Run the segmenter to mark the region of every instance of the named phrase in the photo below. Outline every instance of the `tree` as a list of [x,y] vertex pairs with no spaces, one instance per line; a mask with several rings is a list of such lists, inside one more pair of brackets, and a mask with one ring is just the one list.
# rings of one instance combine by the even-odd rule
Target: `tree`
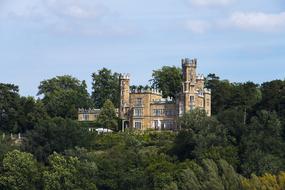
[[49,118],[49,117],[42,101],[38,100],[36,100],[32,97],[21,97],[20,100],[20,106],[18,110],[18,122],[19,132],[24,133],[29,130],[35,129],[34,128],[39,121]]
[[229,136],[227,131],[216,119],[207,116],[204,110],[195,110],[185,114],[180,118],[179,123],[182,129],[178,134],[174,142],[174,145],[171,151],[174,155],[178,156],[179,160],[192,159],[197,159],[201,160],[207,158],[218,160],[223,159],[227,160],[231,164],[236,165],[238,161],[237,158],[237,150],[234,146],[230,144]]
[[238,190],[242,189],[241,184],[241,177],[234,169],[229,163],[224,160],[219,160],[217,163],[219,170],[221,174],[220,174],[223,184],[225,188],[225,190]]
[[92,134],[85,129],[81,128],[79,122],[68,119],[58,118],[49,119],[40,121],[37,125],[34,130],[29,131],[26,136],[26,138],[23,145],[23,149],[34,154],[39,161],[47,162],[47,157],[55,151],[61,153],[68,149],[78,146],[81,147],[88,147],[91,142],[90,137],[91,139]]
[[106,100],[106,101],[103,106],[98,117],[97,122],[104,128],[115,130],[117,130],[118,124],[117,115],[116,117],[116,112],[115,108],[113,104],[110,100]]
[[209,74],[206,79],[205,87],[208,88],[212,90],[212,113],[215,115],[227,109],[239,108],[239,109],[243,110],[244,115],[243,119],[243,123],[245,124],[248,110],[254,107],[261,99],[261,93],[257,85],[252,82],[240,83],[231,83],[227,80],[219,80],[219,77],[214,74]]
[[20,99],[19,90],[18,86],[16,86],[12,84],[6,84],[0,83],[0,130],[1,130],[5,132],[19,132],[18,125],[18,120],[17,122],[18,115],[19,103]]
[[171,66],[165,66],[158,70],[154,70],[152,75],[152,79],[150,80],[153,88],[157,88],[161,90],[163,94],[163,97],[168,97],[176,98],[176,96],[180,91],[181,93],[182,77],[182,73],[181,69],[174,66],[170,67]]
[[215,115],[218,113],[219,113],[225,109],[229,108],[229,104],[231,103],[232,99],[233,92],[232,89],[233,88],[230,82],[226,80],[219,80],[219,77],[214,74],[209,74],[206,79],[205,86],[206,88],[211,89],[212,93],[212,114]]
[[239,146],[241,141],[242,136],[243,136],[246,125],[244,123],[244,115],[243,110],[242,110],[239,108],[230,108],[220,112],[217,116],[217,118],[227,131],[231,138],[230,139],[232,143],[236,146]]
[[201,182],[196,175],[194,171],[189,168],[185,169],[183,169],[178,172],[177,172],[176,176],[177,180],[178,188],[182,190],[190,190],[188,189],[195,190],[201,190]]
[[257,84],[255,84],[252,82],[247,82],[245,83],[236,83],[232,84],[233,86],[233,95],[231,102],[231,106],[234,107],[241,107],[243,111],[244,115],[243,119],[243,123],[246,124],[247,116],[247,111],[258,103],[261,99],[261,93],[259,89]]
[[258,177],[257,176],[253,174],[250,179],[243,179],[242,181],[242,185],[245,190],[253,190],[251,189],[258,190],[265,190],[263,189],[270,190],[281,190],[285,189],[285,173],[283,172],[281,172],[277,175],[271,175],[273,174],[266,173],[262,176]]
[[179,163],[178,168],[176,171],[176,179],[179,189],[184,190],[192,189],[195,190],[206,190],[210,189],[225,190],[238,190],[242,189],[241,186],[241,179],[240,175],[236,173],[232,166],[224,160],[219,160],[215,161],[210,159],[204,159],[198,162],[192,160],[188,160]]
[[39,87],[38,95],[42,95],[44,96],[42,100],[46,109],[48,113],[51,117],[60,117],[76,119],[77,117],[78,108],[87,108],[92,106],[90,97],[87,91],[87,87],[85,81],[81,81],[69,75],[63,76],[58,76],[54,78],[47,80],[42,81]]
[[0,161],[3,161],[4,156],[9,152],[13,150],[15,150],[20,147],[11,144],[11,140],[9,136],[7,137],[6,138],[5,134],[1,134],[0,139]]
[[94,103],[96,108],[101,108],[107,99],[111,100],[114,103],[115,107],[119,107],[120,98],[119,79],[119,74],[117,73],[112,73],[112,71],[106,68],[103,68],[92,74],[93,83],[92,84],[92,88],[93,90],[92,95],[92,99]]
[[249,176],[253,173],[260,175],[264,174],[266,172],[270,172],[274,173],[278,172],[284,168],[284,162],[285,164],[284,155],[284,142],[282,138],[283,133],[280,121],[275,113],[271,113],[267,111],[262,110],[256,116],[252,118],[250,123],[247,127],[245,133],[242,138],[241,153],[242,163],[241,168],[244,175]]
[[3,160],[3,169],[1,173],[2,173],[0,177],[0,185],[1,189],[14,190],[34,190],[39,188],[40,183],[40,175],[36,160],[35,160],[31,154],[18,151],[19,150],[13,150],[15,151],[8,152],[5,156]]
[[146,85],[147,86],[139,85],[140,86],[135,85],[131,85],[130,88],[131,91],[138,90],[147,90],[151,88],[150,86]]
[[83,165],[77,157],[64,157],[56,153],[53,153],[49,158],[49,166],[48,170],[44,171],[43,175],[44,183],[44,189],[47,190],[57,190],[66,189],[93,190],[97,190],[96,183],[95,185],[93,176],[88,176],[84,175],[85,169],[87,169],[87,165]]
[[273,80],[275,81],[266,82],[261,85],[262,99],[257,109],[262,109],[270,111],[275,111],[280,117],[282,120],[285,116],[285,81],[279,80]]

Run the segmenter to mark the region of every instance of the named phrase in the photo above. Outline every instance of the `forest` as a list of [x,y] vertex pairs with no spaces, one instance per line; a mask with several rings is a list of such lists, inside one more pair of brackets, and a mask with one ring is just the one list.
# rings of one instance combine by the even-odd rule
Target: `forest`
[[[92,74],[92,94],[88,93],[86,82],[68,75],[59,76],[39,82],[37,98],[21,96],[19,87],[15,84],[8,84],[0,83],[0,189],[16,190],[156,190],[285,190],[285,80],[274,80],[258,84],[251,82],[236,83],[221,79],[215,74],[209,74],[205,79],[206,87],[212,90],[212,117],[207,117],[204,111],[196,110],[185,114],[179,119],[180,131],[138,131],[130,129],[123,132],[119,131],[119,121],[114,112],[119,103],[119,86],[118,78],[119,74],[103,67]],[[166,66],[154,71],[150,80],[151,87],[161,89],[165,97],[170,96],[174,98],[179,91],[182,78],[180,68],[173,66]],[[77,122],[77,116],[78,108],[102,108],[97,122]],[[112,129],[117,132],[107,134],[98,134],[87,131],[89,125],[97,127],[103,127]],[[147,88],[147,86],[133,86],[130,88]]]

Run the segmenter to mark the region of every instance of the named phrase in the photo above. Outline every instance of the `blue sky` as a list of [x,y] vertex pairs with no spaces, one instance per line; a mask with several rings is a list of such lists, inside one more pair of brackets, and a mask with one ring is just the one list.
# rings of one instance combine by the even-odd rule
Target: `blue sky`
[[19,85],[21,94],[35,96],[40,81],[59,75],[69,74],[87,82],[91,88],[91,73],[103,67],[111,68],[113,71],[131,74],[133,84],[147,84],[153,70],[166,65],[180,66],[180,59],[186,57],[198,59],[198,71],[205,74],[215,73],[221,77],[237,82],[252,81],[259,83],[270,80],[285,78],[285,5],[284,0],[175,0],[81,0],[0,0],[0,82],[7,83],[13,83]]

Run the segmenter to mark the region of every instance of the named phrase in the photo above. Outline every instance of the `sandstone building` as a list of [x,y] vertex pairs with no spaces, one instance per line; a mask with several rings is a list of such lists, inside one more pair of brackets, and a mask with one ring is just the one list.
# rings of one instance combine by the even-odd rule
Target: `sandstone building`
[[196,109],[204,109],[209,117],[211,114],[211,91],[204,88],[204,75],[197,75],[196,71],[197,67],[197,60],[195,59],[191,60],[187,58],[182,60],[182,68],[183,82],[181,85],[181,92],[177,96],[175,100],[168,98],[162,98],[162,93],[154,89],[144,90],[138,90],[130,91],[130,79],[129,75],[121,75],[120,78],[120,99],[119,116],[122,120],[123,129],[129,127],[143,130],[148,129],[177,129],[177,118],[186,112]]
[[[173,130],[177,129],[177,119],[185,113],[195,109],[204,109],[209,117],[211,114],[211,90],[204,88],[204,75],[197,75],[196,71],[197,67],[197,59],[192,60],[187,58],[182,60],[182,71],[183,81],[181,85],[181,92],[176,96],[175,100],[170,98],[163,98],[161,92],[155,89],[141,90],[130,90],[130,75],[121,75],[119,79],[120,85],[120,106],[117,114],[122,121],[122,129],[129,128],[141,129],[142,130],[149,129],[164,130],[162,129]],[[80,109],[78,119],[81,121],[94,121],[101,110],[88,110]]]

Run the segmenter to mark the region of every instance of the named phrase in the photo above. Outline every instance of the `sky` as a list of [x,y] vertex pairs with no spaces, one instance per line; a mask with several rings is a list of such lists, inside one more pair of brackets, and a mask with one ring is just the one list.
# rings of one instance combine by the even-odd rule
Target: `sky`
[[115,72],[131,74],[131,83],[136,85],[141,84],[148,84],[153,70],[166,66],[181,66],[181,58],[198,58],[198,72],[204,74],[215,73],[223,79],[228,79],[233,82],[239,82],[252,81],[258,83],[276,79],[285,79],[285,0],[151,0],[0,0],[0,82],[19,85],[21,95],[28,96],[36,96],[40,81],[62,75],[71,75],[81,80],[86,80],[90,91],[91,87],[91,74],[104,67],[108,68]]

